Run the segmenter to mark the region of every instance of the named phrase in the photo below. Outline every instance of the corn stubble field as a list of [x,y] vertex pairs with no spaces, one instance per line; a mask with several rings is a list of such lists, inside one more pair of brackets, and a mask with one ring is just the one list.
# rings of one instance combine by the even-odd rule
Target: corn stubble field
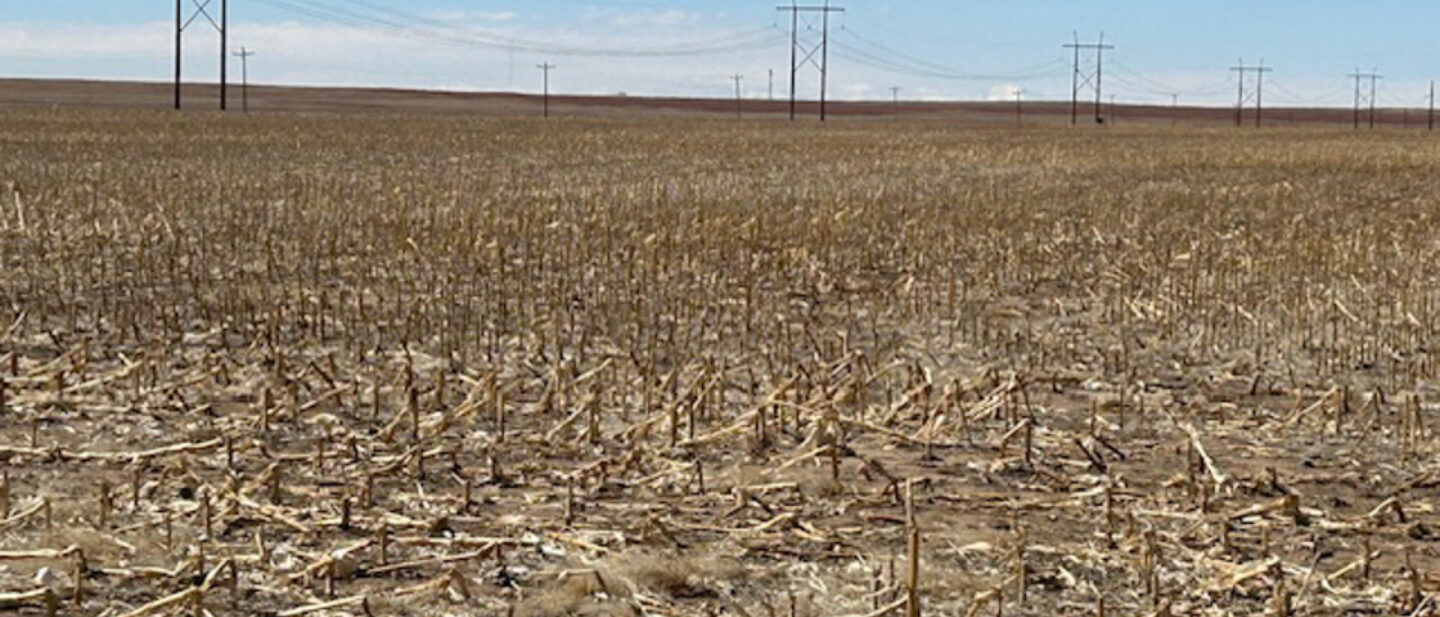
[[741,615],[1430,615],[1440,566],[1434,341],[1439,326],[1436,143],[1426,134],[1166,129],[965,129],[917,122],[735,123],[703,119],[559,121],[312,115],[230,116],[36,110],[0,114],[0,462],[0,608],[24,615]]

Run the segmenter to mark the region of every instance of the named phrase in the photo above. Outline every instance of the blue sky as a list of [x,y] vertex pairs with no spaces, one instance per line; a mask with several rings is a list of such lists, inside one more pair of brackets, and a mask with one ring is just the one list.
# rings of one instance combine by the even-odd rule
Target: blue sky
[[[1427,1],[1217,0],[1182,2],[1177,0],[835,1],[847,11],[832,22],[831,89],[838,98],[882,99],[897,85],[906,98],[943,99],[1007,98],[1018,88],[1029,98],[1066,99],[1070,91],[1070,55],[1060,47],[1077,32],[1084,41],[1103,33],[1117,47],[1106,63],[1106,93],[1121,101],[1170,103],[1172,93],[1188,104],[1233,105],[1236,81],[1228,69],[1242,57],[1251,64],[1262,58],[1276,70],[1267,77],[1266,103],[1349,106],[1352,97],[1347,73],[1374,68],[1386,76],[1377,98],[1385,106],[1423,106],[1428,81],[1440,73],[1440,39],[1426,31],[1440,21],[1440,3]],[[250,76],[259,83],[389,86],[469,90],[535,91],[541,82],[535,64],[548,60],[560,66],[551,77],[556,92],[728,97],[733,91],[732,74],[743,74],[746,97],[768,97],[769,71],[775,71],[775,96],[783,96],[788,62],[787,17],[774,10],[784,0],[534,0],[230,0],[231,43],[256,49]],[[13,0],[0,10],[0,76],[166,80],[170,76],[174,3],[169,0]],[[215,80],[218,71],[217,38],[202,18],[186,33],[188,79]],[[801,96],[813,98],[819,78],[809,69],[801,72]],[[610,56],[610,52],[678,51],[694,55]],[[806,26],[803,39],[814,40],[817,34]],[[197,0],[184,0],[187,15]]]

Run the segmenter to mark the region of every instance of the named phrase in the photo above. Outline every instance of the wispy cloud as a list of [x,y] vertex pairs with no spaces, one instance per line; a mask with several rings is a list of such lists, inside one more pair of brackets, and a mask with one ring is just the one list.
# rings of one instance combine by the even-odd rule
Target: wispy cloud
[[609,23],[622,27],[645,26],[672,27],[699,24],[703,16],[699,13],[686,11],[678,9],[668,9],[664,10],[647,10],[627,12],[611,12],[608,18]]
[[510,22],[516,20],[520,15],[515,11],[475,11],[454,9],[431,11],[423,16],[437,21],[452,22]]
[[[788,42],[782,34],[763,46],[715,54],[681,57],[593,57],[508,51],[503,44],[488,48],[459,45],[419,31],[400,36],[389,30],[298,20],[232,22],[231,46],[244,45],[259,52],[250,65],[252,80],[274,84],[371,86],[473,90],[536,91],[540,81],[534,65],[546,61],[560,64],[551,77],[554,90],[568,93],[730,97],[734,91],[728,75],[742,73],[747,96],[756,97],[768,91],[767,72],[776,72],[776,95],[783,98],[788,82]],[[157,21],[131,24],[73,24],[0,22],[0,54],[8,76],[168,80],[173,43],[172,22]],[[427,14],[427,18],[449,24],[445,35],[465,39],[541,41],[553,48],[653,49],[688,45],[756,32],[715,16],[676,9],[596,9],[568,27],[540,27],[514,12],[459,11]],[[947,81],[896,75],[840,57],[831,56],[830,92],[834,98],[889,100],[891,85],[902,87],[902,97],[915,100],[1012,100],[1015,88],[1026,89],[1026,100],[1039,100],[1047,94],[1069,97],[1069,75],[1026,81]],[[1106,93],[1116,93],[1119,101],[1170,104],[1170,94],[1157,91],[1161,85],[1174,85],[1182,104],[1233,105],[1234,89],[1226,74],[1156,72],[1143,77],[1122,72],[1107,75]],[[1266,82],[1266,100],[1281,105],[1311,103],[1345,105],[1348,101],[1343,82],[1284,78]],[[185,75],[195,79],[213,79],[217,70],[215,34],[203,23],[186,33]],[[800,98],[813,100],[818,94],[818,73],[808,66],[799,74]],[[1398,82],[1385,85],[1396,93],[1420,92],[1420,85]],[[1398,94],[1381,100],[1382,104],[1410,104]]]

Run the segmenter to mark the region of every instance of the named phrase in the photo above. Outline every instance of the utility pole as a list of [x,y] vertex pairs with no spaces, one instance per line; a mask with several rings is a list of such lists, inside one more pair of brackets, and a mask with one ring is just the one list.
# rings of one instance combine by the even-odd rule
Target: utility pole
[[1236,127],[1242,126],[1245,101],[1249,98],[1245,85],[1245,80],[1247,73],[1254,73],[1256,82],[1254,94],[1256,105],[1255,127],[1260,127],[1262,123],[1263,105],[1263,81],[1265,73],[1272,72],[1272,68],[1265,67],[1263,57],[1257,66],[1246,66],[1242,57],[1238,65],[1231,68],[1232,72],[1236,72],[1238,76],[1237,81],[1237,88]]
[[221,4],[220,49],[220,110],[227,110],[228,90],[227,82],[228,78],[228,55],[227,51],[228,39],[228,0],[220,0]]
[[[825,0],[824,5],[799,5],[793,0],[790,6],[778,6],[777,11],[790,11],[792,18],[790,76],[790,98],[789,109],[790,119],[794,121],[796,114],[796,79],[801,64],[809,63],[819,69],[821,79],[820,92],[820,121],[826,121],[827,109],[829,20],[831,13],[844,12],[844,8],[830,6],[829,0]],[[799,17],[801,13],[820,13],[822,17],[822,38],[819,46],[806,49],[804,58],[799,57],[801,46],[798,36]],[[820,61],[816,65],[814,56],[820,53]]]
[[1179,93],[1171,93],[1172,101],[1172,126],[1178,125],[1179,119],[1178,101]]
[[1019,127],[1023,126],[1023,110],[1022,105],[1024,90],[1018,88],[1014,90],[1016,121],[1016,126]]
[[255,52],[242,45],[240,51],[233,54],[240,58],[242,63],[242,108],[245,113],[248,113],[248,58],[254,56]]
[[213,0],[192,0],[196,6],[195,11],[186,20],[183,9],[183,0],[177,0],[175,13],[174,108],[178,110],[182,108],[182,94],[181,90],[182,78],[183,32],[201,16],[214,27],[220,37],[220,91],[219,104],[221,110],[225,110],[227,106],[228,85],[227,81],[228,55],[227,51],[228,39],[228,0],[220,0],[220,18],[218,22],[211,16],[208,8]]
[[1360,122],[1360,111],[1362,99],[1361,82],[1365,79],[1370,79],[1369,108],[1369,128],[1374,129],[1375,123],[1376,87],[1379,79],[1384,78],[1373,70],[1369,73],[1361,73],[1358,68],[1350,75],[1355,81],[1353,120],[1353,127],[1358,130]]
[[174,108],[179,111],[182,107],[181,88],[182,56],[182,36],[183,32],[182,17],[182,0],[176,0],[175,9],[175,43],[174,66],[175,81],[174,82]]
[[767,100],[774,101],[774,69],[768,69],[768,89]]
[[536,66],[543,71],[542,110],[543,108],[542,117],[548,118],[549,100],[549,95],[548,78],[551,70],[558,68],[554,65],[546,62]]
[[891,86],[890,90],[892,94],[892,111],[893,119],[898,121],[900,114],[898,94],[901,88],[897,86]]
[[742,117],[742,85],[743,75],[739,74],[735,74],[729,77],[735,83],[735,108],[736,118],[739,119]]
[[[1080,43],[1077,33],[1073,43],[1063,45],[1064,48],[1072,49],[1074,53],[1074,60],[1072,80],[1072,125],[1077,124],[1078,120],[1079,92],[1085,87],[1092,86],[1095,92],[1095,117],[1096,123],[1103,123],[1102,108],[1103,53],[1107,50],[1112,50],[1116,47],[1104,43],[1104,33],[1102,32],[1097,43]],[[1087,72],[1082,75],[1080,64],[1080,56],[1081,50],[1093,50],[1095,54],[1095,72]]]
[[1435,126],[1435,83],[1432,79],[1430,83],[1429,97],[1428,118],[1427,125],[1429,130],[1433,131]]

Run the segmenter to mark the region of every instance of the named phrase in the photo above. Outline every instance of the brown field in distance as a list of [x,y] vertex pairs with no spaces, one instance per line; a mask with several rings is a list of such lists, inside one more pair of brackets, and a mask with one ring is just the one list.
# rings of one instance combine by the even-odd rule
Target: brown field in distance
[[[539,115],[541,98],[532,94],[445,92],[395,89],[250,86],[252,112],[379,112],[414,114],[457,114],[498,117]],[[0,79],[0,108],[42,106],[87,107],[126,109],[172,109],[173,85],[165,83]],[[675,117],[732,117],[735,111],[734,99],[656,98],[637,96],[571,96],[552,94],[552,110],[557,116],[600,118]],[[887,101],[863,102],[831,101],[828,112],[837,120],[892,119],[897,115],[907,119],[941,120],[969,124],[1015,124],[1015,102],[922,102],[902,100],[898,107]],[[1102,106],[1102,114],[1115,125],[1144,124],[1148,125],[1225,126],[1234,124],[1234,108],[1123,104]],[[1354,118],[1351,109],[1271,107],[1263,111],[1266,125],[1351,128]],[[1024,101],[1021,120],[1031,124],[1069,124],[1071,111],[1070,101]],[[1377,126],[1396,128],[1425,128],[1425,109],[1377,109]],[[751,120],[788,118],[788,103],[778,88],[776,101],[745,99],[741,109]],[[215,84],[184,84],[185,108],[192,111],[217,110],[219,88]],[[1078,120],[1083,124],[1094,124],[1094,101],[1081,101]],[[818,103],[802,100],[797,107],[806,120],[818,117]],[[241,85],[231,84],[230,109],[241,109]],[[1254,125],[1254,108],[1245,109],[1245,126]],[[1368,125],[1368,112],[1362,112],[1361,125]]]
[[336,113],[332,102],[250,115],[20,104],[12,88],[0,102],[0,487],[0,608],[21,614],[210,615],[961,615],[1428,614],[1440,581],[1440,518],[1435,505],[1437,275],[1440,142],[1424,131],[1252,130],[1123,125],[1113,128],[962,126],[925,117],[896,122],[736,123],[719,115],[597,112],[547,121],[522,115],[532,100],[493,99],[511,112],[472,118],[434,94],[444,113]]

